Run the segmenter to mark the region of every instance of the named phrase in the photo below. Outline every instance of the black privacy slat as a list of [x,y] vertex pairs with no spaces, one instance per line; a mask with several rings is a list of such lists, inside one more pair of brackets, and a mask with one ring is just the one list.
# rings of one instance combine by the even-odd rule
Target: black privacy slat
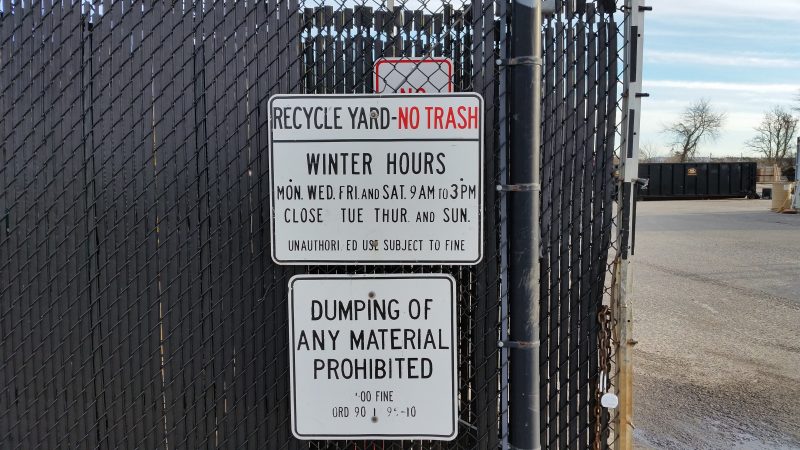
[[[510,3],[494,0],[419,3],[416,10],[398,4],[297,0],[175,2],[119,0],[71,2],[0,0],[0,449],[64,448],[407,449],[495,449],[507,441],[508,359],[497,346],[507,322],[506,243],[501,244],[507,195],[529,195],[496,191],[508,171],[508,107],[521,92],[506,92],[505,78],[515,67],[496,64],[508,55]],[[484,259],[476,266],[278,266],[271,260],[267,104],[272,94],[372,94],[374,61],[386,56],[445,57],[453,60],[453,91],[481,93],[484,100]],[[541,337],[541,435],[544,448],[590,449],[595,441],[595,395],[599,372],[597,311],[609,295],[610,259],[615,253],[616,183],[621,35],[610,2],[558,2],[543,26]],[[289,415],[288,281],[294,274],[448,273],[457,280],[459,430],[454,441],[298,441],[291,435]],[[610,443],[612,418],[604,409],[599,416],[603,445]]]

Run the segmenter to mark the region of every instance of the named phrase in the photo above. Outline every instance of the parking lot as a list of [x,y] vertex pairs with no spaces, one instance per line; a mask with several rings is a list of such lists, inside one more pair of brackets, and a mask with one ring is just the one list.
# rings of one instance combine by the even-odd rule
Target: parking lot
[[800,215],[786,215],[769,212],[769,200],[719,200],[715,201],[671,201],[639,203],[634,269],[635,335],[639,343],[635,348],[635,432],[637,448],[750,449],[781,449],[800,448]]

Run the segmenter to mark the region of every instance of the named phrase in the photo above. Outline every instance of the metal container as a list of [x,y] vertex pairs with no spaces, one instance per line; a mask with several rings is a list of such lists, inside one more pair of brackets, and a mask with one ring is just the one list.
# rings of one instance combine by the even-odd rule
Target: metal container
[[649,179],[648,189],[639,190],[639,198],[646,199],[704,199],[719,198],[756,197],[756,173],[757,163],[751,162],[735,162],[730,163],[644,163],[639,165],[639,178]]

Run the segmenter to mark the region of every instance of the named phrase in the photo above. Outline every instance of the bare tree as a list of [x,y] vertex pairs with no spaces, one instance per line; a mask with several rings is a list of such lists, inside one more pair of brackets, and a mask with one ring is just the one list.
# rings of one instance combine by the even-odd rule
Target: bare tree
[[794,136],[796,135],[798,127],[798,118],[793,116],[788,110],[776,105],[775,107],[765,113],[761,123],[755,129],[757,134],[750,140],[746,142],[746,145],[756,152],[761,154],[769,164],[782,164],[792,153],[794,142]]
[[696,152],[700,143],[716,139],[725,119],[725,113],[714,111],[708,99],[701,99],[692,103],[686,108],[677,121],[665,127],[664,132],[670,135],[672,151],[681,163],[692,158]]
[[651,142],[646,142],[648,143],[641,144],[639,148],[639,162],[651,162],[655,158],[659,157],[659,152],[655,144]]

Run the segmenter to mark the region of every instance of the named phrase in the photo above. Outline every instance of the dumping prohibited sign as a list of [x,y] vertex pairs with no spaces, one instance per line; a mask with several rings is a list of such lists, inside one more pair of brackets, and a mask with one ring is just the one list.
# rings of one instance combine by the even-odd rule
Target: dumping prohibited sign
[[455,94],[327,95],[277,95],[270,99],[270,121],[271,251],[273,259],[281,264],[477,264],[483,256],[483,138],[482,97],[472,93]]
[[395,275],[297,275],[290,280],[289,311],[291,403],[292,432],[298,439],[415,439],[452,440],[457,435],[456,307],[454,278],[445,274],[399,274]]

